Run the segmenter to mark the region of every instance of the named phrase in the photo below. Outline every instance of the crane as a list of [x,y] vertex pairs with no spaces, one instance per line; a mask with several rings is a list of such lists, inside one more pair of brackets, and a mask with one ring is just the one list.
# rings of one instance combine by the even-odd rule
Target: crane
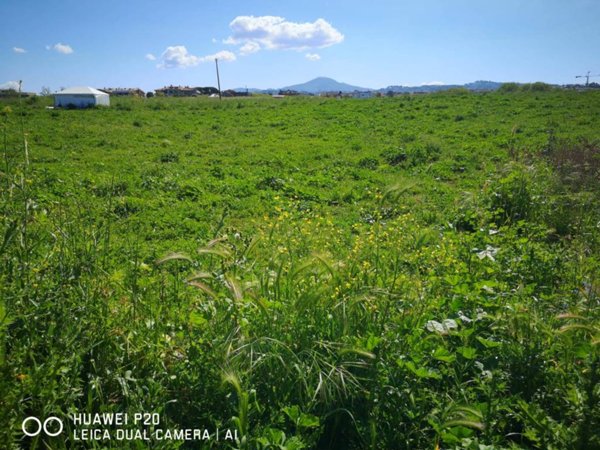
[[584,75],[579,75],[574,77],[577,78],[586,78],[586,82],[585,86],[588,86],[589,84],[589,78],[592,77],[596,77],[600,76],[600,74],[592,75],[591,76],[591,71],[588,70],[586,74]]

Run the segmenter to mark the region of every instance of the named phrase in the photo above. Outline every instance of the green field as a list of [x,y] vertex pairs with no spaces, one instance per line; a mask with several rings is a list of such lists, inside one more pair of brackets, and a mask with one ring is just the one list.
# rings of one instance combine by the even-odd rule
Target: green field
[[[123,448],[400,449],[600,448],[600,92],[474,93],[454,92],[363,100],[308,98],[172,99],[113,99],[110,109],[50,110],[48,98],[0,101],[2,159],[0,168],[0,443],[7,449]],[[172,441],[73,441],[70,414],[99,412],[159,413],[162,428],[237,429],[238,440]],[[20,425],[27,416],[64,418],[65,432],[56,437],[25,437]]]

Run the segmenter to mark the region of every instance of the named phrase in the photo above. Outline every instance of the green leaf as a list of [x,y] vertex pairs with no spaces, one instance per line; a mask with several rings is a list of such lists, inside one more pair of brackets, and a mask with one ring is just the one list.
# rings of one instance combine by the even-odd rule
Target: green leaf
[[437,372],[428,369],[424,367],[417,368],[411,360],[407,362],[400,362],[407,368],[415,375],[419,378],[432,379],[442,379],[441,375]]
[[302,413],[297,423],[298,427],[303,428],[315,428],[319,427],[320,423],[319,418],[315,416],[308,414]]
[[190,323],[196,326],[200,326],[203,325],[207,323],[207,321],[201,314],[194,312],[193,311],[190,315]]
[[293,405],[293,406],[283,408],[283,412],[287,415],[292,422],[296,423],[299,419],[301,413],[300,409],[297,405]]
[[285,450],[301,450],[309,447],[302,441],[300,437],[296,436],[294,436],[289,439],[285,441],[285,447],[284,445]]
[[489,348],[495,348],[501,346],[501,344],[502,343],[491,340],[480,337],[477,337],[477,339],[484,347]]
[[454,362],[456,358],[455,355],[443,347],[437,347],[433,354],[433,358],[448,363]]
[[457,350],[458,353],[465,358],[470,360],[475,358],[477,354],[477,350],[475,348],[469,347],[458,347]]

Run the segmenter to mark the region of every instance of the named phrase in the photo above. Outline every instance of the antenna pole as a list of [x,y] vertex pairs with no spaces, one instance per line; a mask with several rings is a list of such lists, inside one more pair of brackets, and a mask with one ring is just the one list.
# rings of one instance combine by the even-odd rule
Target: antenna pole
[[600,76],[600,74],[591,74],[591,70],[588,70],[586,74],[584,75],[578,75],[574,78],[585,78],[586,81],[585,84],[586,87],[589,87],[589,79],[592,77],[596,77]]
[[219,95],[219,99],[222,100],[221,91],[220,80],[219,73],[218,60],[219,59],[215,58],[216,70],[218,86]]
[[25,160],[25,167],[28,168],[29,166],[28,145],[24,128],[24,115],[22,105],[22,80],[18,80],[18,88],[19,110],[21,126],[21,131],[23,138],[23,144]]

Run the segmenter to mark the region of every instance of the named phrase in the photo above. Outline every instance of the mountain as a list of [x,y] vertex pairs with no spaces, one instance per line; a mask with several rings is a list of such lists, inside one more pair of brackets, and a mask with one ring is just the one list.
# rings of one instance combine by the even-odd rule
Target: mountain
[[252,88],[242,87],[244,88],[241,87],[232,89],[233,91],[240,92],[246,92],[246,91],[252,94],[270,94],[277,93],[278,89],[271,88],[265,89]]
[[290,90],[294,91],[312,93],[314,94],[322,92],[337,92],[370,91],[374,89],[355,86],[339,82],[333,79],[325,77],[319,77],[304,83],[285,87],[281,90]]
[[465,84],[464,87],[470,90],[497,90],[503,83],[499,82],[480,80],[474,82]]
[[304,93],[317,94],[323,92],[338,92],[371,91],[385,94],[389,92],[400,93],[429,93],[461,88],[476,91],[491,91],[496,90],[504,83],[480,80],[473,82],[459,85],[455,84],[442,85],[434,84],[415,86],[392,85],[381,89],[374,89],[355,86],[339,82],[333,79],[325,77],[319,77],[305,83],[288,86],[277,89],[269,89],[239,88],[234,90],[241,92],[247,91],[251,93],[272,94],[282,91],[289,90]]

